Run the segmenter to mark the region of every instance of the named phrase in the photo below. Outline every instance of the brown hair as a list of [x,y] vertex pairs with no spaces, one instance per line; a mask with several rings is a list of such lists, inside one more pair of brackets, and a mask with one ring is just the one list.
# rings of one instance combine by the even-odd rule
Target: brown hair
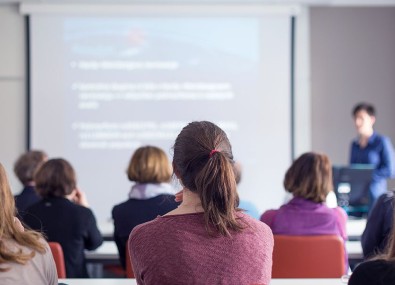
[[169,182],[172,174],[172,168],[168,158],[164,151],[159,148],[152,146],[145,146],[137,149],[134,153],[131,159],[127,170],[127,174],[130,181],[134,181],[138,183],[156,183]]
[[42,151],[30,151],[21,155],[17,160],[14,165],[14,171],[16,175],[23,185],[25,185],[33,181],[34,175],[37,170],[47,159],[47,154]]
[[34,178],[36,183],[36,190],[39,195],[43,197],[63,197],[69,195],[76,187],[76,176],[74,170],[69,162],[63,159],[59,158],[49,160],[43,164],[37,172]]
[[236,188],[235,174],[233,166],[234,162],[230,143],[224,131],[214,124],[206,121],[193,122],[184,127],[176,139],[174,146],[174,151],[173,164],[174,170],[184,186],[191,191],[199,195],[204,211],[205,224],[209,233],[213,227],[220,235],[229,236],[231,231],[240,231],[243,227],[237,218],[236,213],[239,200]]
[[328,194],[333,188],[331,164],[327,155],[309,152],[302,155],[294,161],[290,168],[286,172],[284,180],[284,188],[295,196],[310,200],[319,203],[325,201]]
[[[44,253],[46,249],[42,237],[39,233],[26,229],[23,231],[20,230],[14,221],[16,213],[15,205],[13,196],[11,192],[9,184],[5,170],[2,164],[0,162],[0,241],[0,265],[11,263],[26,264],[30,259],[34,257],[36,251],[40,253]],[[7,240],[14,240],[19,245],[32,249],[31,253],[24,253],[22,249],[14,250],[9,250],[7,247]],[[0,272],[9,270],[10,268],[0,266]]]

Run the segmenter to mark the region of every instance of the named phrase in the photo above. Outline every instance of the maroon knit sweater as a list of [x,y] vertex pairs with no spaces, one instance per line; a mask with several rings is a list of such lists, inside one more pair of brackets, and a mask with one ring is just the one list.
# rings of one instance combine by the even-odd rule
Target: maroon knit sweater
[[138,284],[167,284],[171,285],[182,284],[269,284],[271,277],[272,262],[273,238],[272,232],[267,225],[241,212],[237,215],[248,225],[242,232],[233,233],[231,237],[226,237],[218,235],[210,237],[205,228],[203,213],[164,216],[138,226],[133,229],[128,241],[133,267]]

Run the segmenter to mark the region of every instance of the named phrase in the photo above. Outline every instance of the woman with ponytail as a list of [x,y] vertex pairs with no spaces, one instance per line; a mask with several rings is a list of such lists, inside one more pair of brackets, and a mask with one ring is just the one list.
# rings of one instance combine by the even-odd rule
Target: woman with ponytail
[[6,285],[23,284],[40,284],[53,285],[58,284],[57,274],[55,264],[49,247],[47,243],[39,233],[24,228],[15,216],[16,212],[14,199],[12,195],[4,167],[0,163],[0,258],[0,284]]
[[182,195],[182,202],[179,207],[163,216],[159,216],[154,220],[134,228],[128,241],[132,264],[138,284],[269,284],[271,277],[273,238],[271,230],[264,224],[248,216],[238,209],[238,198],[236,187],[233,156],[230,143],[224,131],[214,124],[206,121],[192,122],[182,129],[175,142],[174,147],[173,167],[175,175],[183,186]]

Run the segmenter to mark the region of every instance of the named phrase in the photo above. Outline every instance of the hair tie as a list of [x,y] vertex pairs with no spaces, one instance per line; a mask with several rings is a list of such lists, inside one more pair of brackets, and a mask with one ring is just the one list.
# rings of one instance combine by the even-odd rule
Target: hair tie
[[216,153],[221,151],[214,149],[212,150],[211,151],[209,155],[209,159],[210,158]]

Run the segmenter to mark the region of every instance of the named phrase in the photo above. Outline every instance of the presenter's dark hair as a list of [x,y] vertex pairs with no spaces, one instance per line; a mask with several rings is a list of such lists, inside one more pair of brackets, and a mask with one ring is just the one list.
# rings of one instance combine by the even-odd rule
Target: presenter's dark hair
[[185,187],[191,191],[199,195],[204,211],[205,222],[207,231],[211,233],[213,228],[218,233],[225,236],[230,236],[232,231],[240,231],[243,227],[237,217],[239,199],[236,189],[236,183],[233,165],[234,163],[231,145],[224,131],[214,124],[207,121],[201,121],[199,122],[192,122],[184,127],[176,139],[174,146],[173,168],[177,176]]
[[362,111],[366,111],[370,116],[375,116],[376,112],[374,106],[371,104],[364,102],[361,103],[357,104],[353,109],[353,110],[352,114],[354,118],[358,112],[364,110]]
[[34,178],[36,183],[36,190],[39,195],[43,197],[63,197],[69,195],[76,187],[76,177],[75,172],[73,168],[69,162],[60,158],[49,160],[43,164],[37,172]]
[[20,156],[17,160],[14,165],[14,172],[22,184],[26,185],[34,180],[34,175],[37,170],[47,159],[47,154],[42,151],[33,150],[25,153]]
[[329,192],[333,189],[331,164],[328,157],[325,155],[312,152],[307,152],[297,158],[286,172],[284,180],[284,187],[288,192],[292,193],[295,197],[299,197],[319,203],[324,202]]

